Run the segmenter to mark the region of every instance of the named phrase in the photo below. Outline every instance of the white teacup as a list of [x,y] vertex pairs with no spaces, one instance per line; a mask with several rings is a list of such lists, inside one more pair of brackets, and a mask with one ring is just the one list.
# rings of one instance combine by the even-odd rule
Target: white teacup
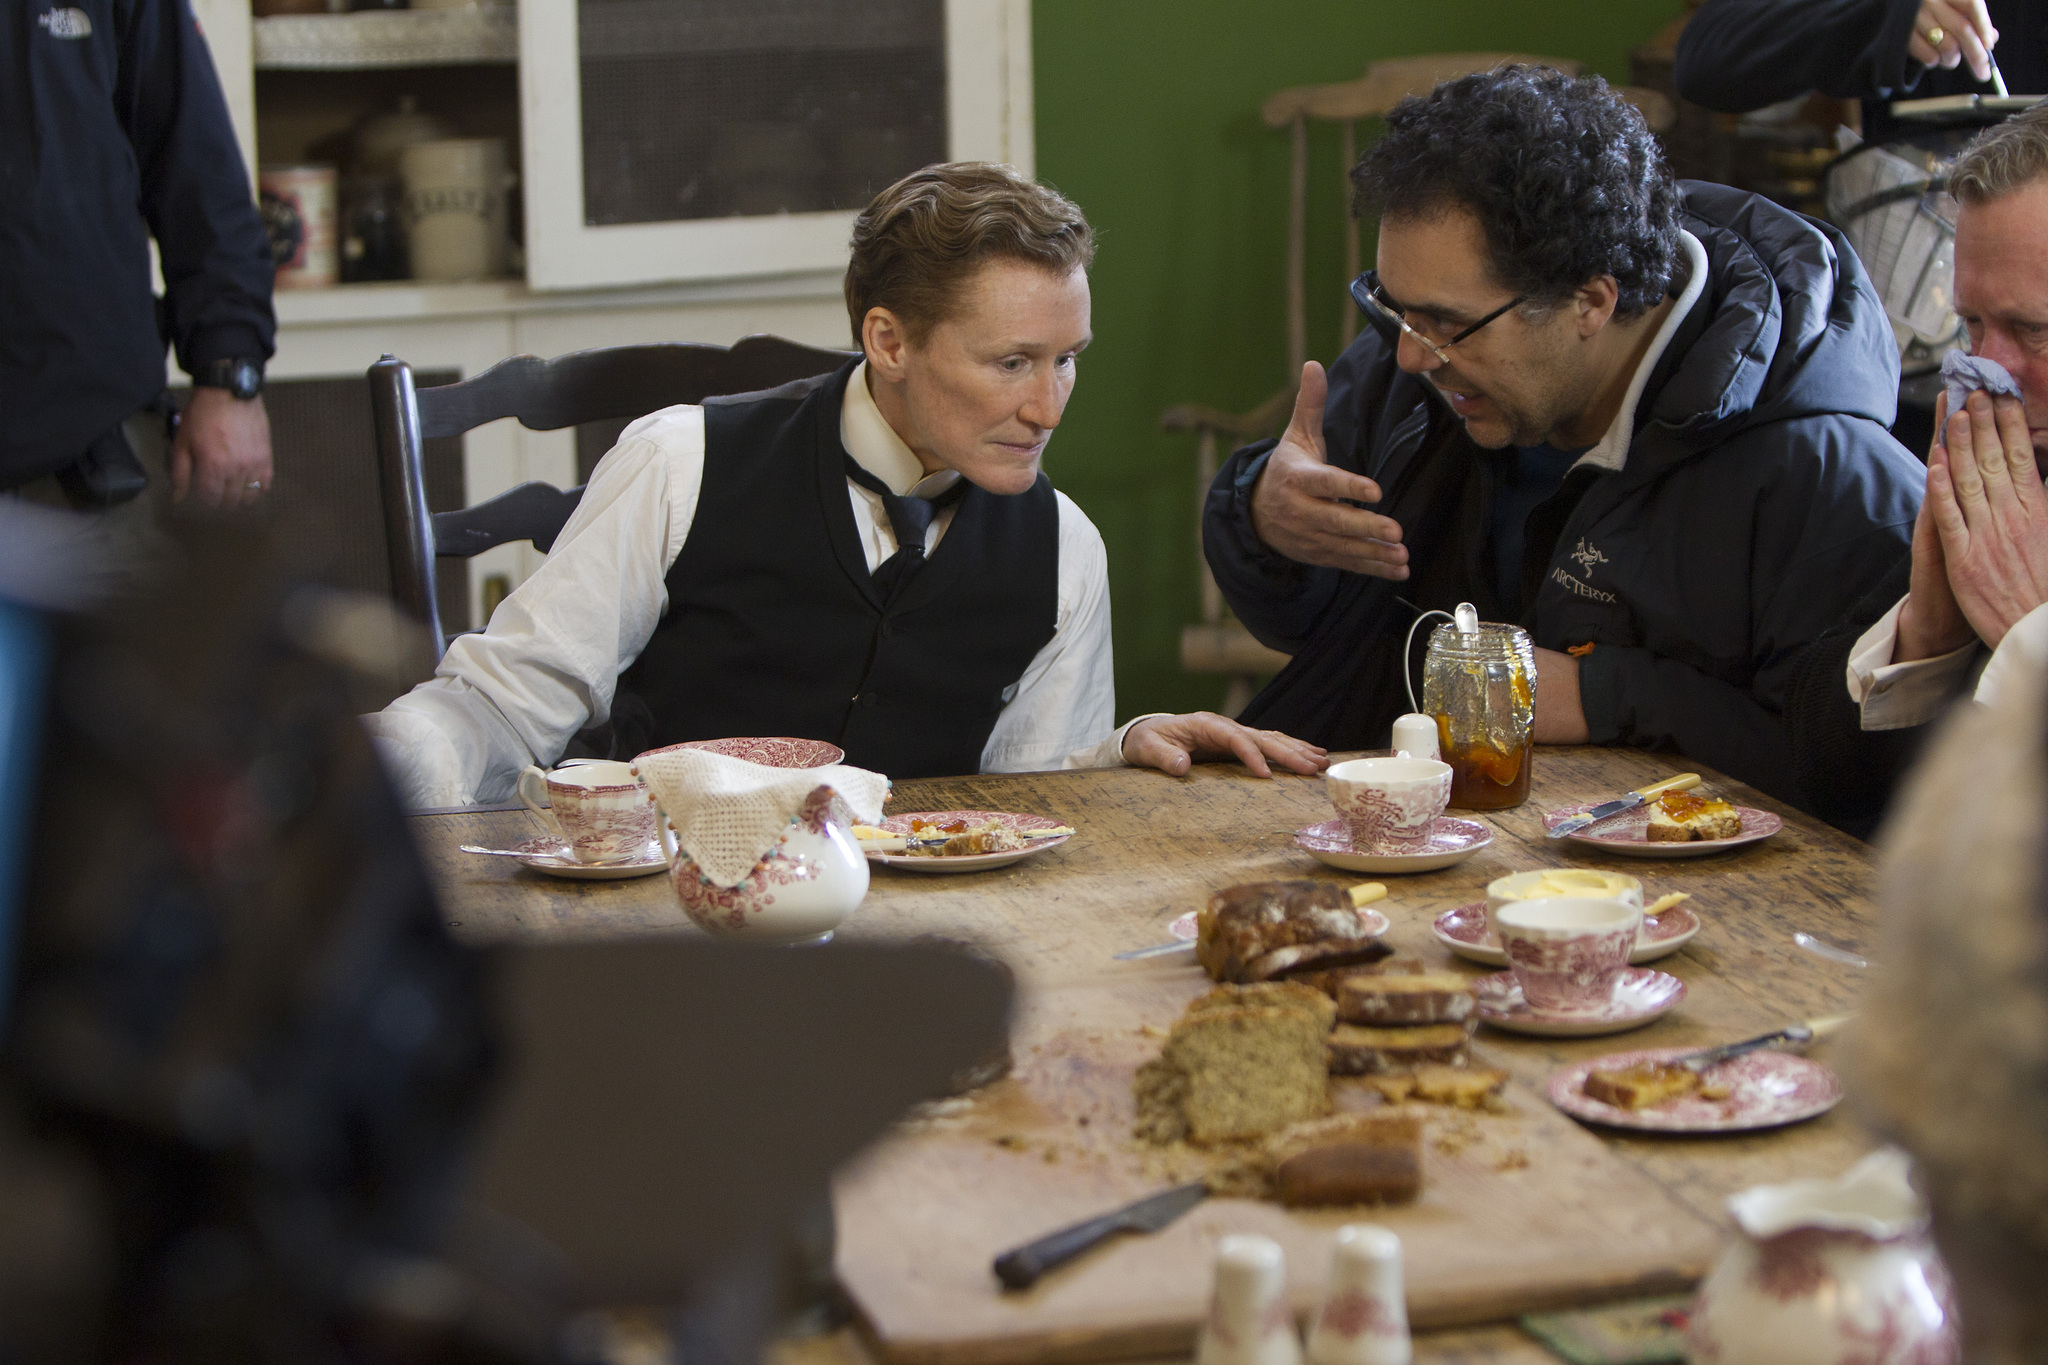
[[1493,925],[1526,1001],[1533,1008],[1564,1010],[1589,1009],[1608,1004],[1635,945],[1643,917],[1641,905],[1614,898],[1558,897],[1512,902],[1492,914]]
[[647,853],[656,837],[656,810],[651,797],[625,762],[590,761],[566,765],[548,773],[531,764],[520,773],[517,789],[520,800],[550,823],[578,862],[598,864]]
[[1324,773],[1327,794],[1336,810],[1350,827],[1354,847],[1361,851],[1384,849],[1396,851],[1424,840],[1433,822],[1445,812],[1451,792],[1452,768],[1439,760],[1404,757],[1377,757],[1351,760],[1333,765]]
[[1561,897],[1584,897],[1620,900],[1641,908],[1644,902],[1641,882],[1633,876],[1584,868],[1553,868],[1510,874],[1495,879],[1486,886],[1486,906],[1489,928],[1494,914],[1507,903]]

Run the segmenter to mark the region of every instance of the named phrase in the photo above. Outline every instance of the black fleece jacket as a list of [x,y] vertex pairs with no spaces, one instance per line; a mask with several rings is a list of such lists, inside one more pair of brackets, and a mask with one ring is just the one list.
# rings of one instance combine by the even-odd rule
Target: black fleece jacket
[[[1611,471],[1581,464],[1527,522],[1521,622],[1546,649],[1592,645],[1579,670],[1591,742],[1675,749],[1790,802],[1802,799],[1784,717],[1787,688],[1805,650],[1865,599],[1907,554],[1925,471],[1886,431],[1895,411],[1896,351],[1883,311],[1860,265],[1836,230],[1729,187],[1682,181],[1682,226],[1705,246],[1707,282],[1646,381],[1624,467]],[[1430,384],[1397,368],[1391,338],[1370,326],[1333,365],[1324,433],[1330,461],[1376,480],[1411,552],[1411,578],[1402,583],[1294,562],[1266,549],[1252,530],[1248,503],[1272,441],[1233,454],[1210,489],[1204,523],[1205,555],[1227,599],[1255,637],[1296,657],[1248,707],[1243,719],[1333,747],[1381,746],[1405,703],[1402,638],[1416,611],[1473,601],[1486,619],[1503,619],[1490,582],[1485,516],[1505,453],[1480,449]]]

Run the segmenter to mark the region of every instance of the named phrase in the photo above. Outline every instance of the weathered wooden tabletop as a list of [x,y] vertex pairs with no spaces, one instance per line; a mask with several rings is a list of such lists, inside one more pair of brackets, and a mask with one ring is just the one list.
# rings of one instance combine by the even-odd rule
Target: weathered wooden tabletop
[[[970,808],[1033,812],[1072,823],[1080,833],[1060,847],[1006,869],[958,877],[876,870],[869,897],[841,934],[876,941],[936,933],[978,941],[1016,967],[1023,990],[1018,1035],[1028,1034],[1035,985],[1103,973],[1111,952],[1162,940],[1165,923],[1225,884],[1294,875],[1359,880],[1320,866],[1292,844],[1291,831],[1331,815],[1319,780],[1289,776],[1259,781],[1232,764],[1199,767],[1185,780],[1129,769],[919,780],[898,784],[890,811]],[[1682,769],[1670,757],[1626,750],[1546,749],[1537,752],[1532,797],[1522,808],[1485,817],[1497,832],[1494,844],[1449,870],[1387,880],[1391,943],[1402,953],[1440,962],[1450,958],[1428,927],[1442,909],[1481,898],[1486,882],[1508,872],[1565,865],[1599,866],[1642,877],[1648,896],[1687,890],[1706,927],[1680,952],[1655,964],[1685,980],[1689,993],[1679,1011],[1634,1034],[1584,1040],[1528,1038],[1482,1030],[1487,1056],[1539,1092],[1554,1069],[1576,1059],[1636,1046],[1708,1046],[1854,1007],[1860,974],[1797,949],[1791,935],[1802,928],[1843,945],[1862,945],[1872,927],[1872,868],[1869,848],[1740,784],[1704,772],[1713,792],[1785,816],[1782,834],[1737,853],[1671,862],[1621,858],[1543,836],[1542,810],[1611,796]],[[510,861],[459,853],[463,842],[501,848],[539,832],[535,817],[520,810],[420,815],[413,824],[454,932],[472,942],[693,932],[660,875],[619,883],[551,879]],[[1840,1172],[1870,1145],[1847,1111],[1841,1109],[1812,1122],[1752,1136],[1689,1138],[1601,1133],[1609,1148],[1705,1217],[1723,1223],[1725,1196],[1755,1183]],[[1418,1360],[1512,1362],[1552,1359],[1511,1326],[1429,1334],[1418,1338]],[[805,1353],[851,1359],[859,1347],[843,1340]],[[1147,990],[1143,973],[1133,973],[1132,990]],[[1825,1041],[1811,1055],[1827,1061]]]

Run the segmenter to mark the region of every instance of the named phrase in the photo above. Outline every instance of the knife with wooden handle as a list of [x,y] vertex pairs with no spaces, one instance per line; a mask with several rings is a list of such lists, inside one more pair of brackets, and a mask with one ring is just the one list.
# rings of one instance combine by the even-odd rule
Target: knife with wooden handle
[[1586,811],[1568,818],[1548,830],[1548,837],[1555,839],[1581,832],[1592,825],[1634,809],[1667,792],[1689,790],[1698,786],[1701,780],[1697,773],[1684,773],[1633,791],[1621,798],[1598,805]]
[[1716,1064],[1765,1048],[1786,1044],[1802,1046],[1837,1031],[1853,1018],[1854,1014],[1841,1014],[1813,1019],[1746,1040],[1668,1059],[1665,1065],[1676,1065],[1698,1072]]
[[995,1258],[992,1269],[1007,1290],[1027,1289],[1049,1271],[1074,1258],[1112,1236],[1122,1232],[1152,1233],[1161,1230],[1203,1199],[1209,1193],[1205,1184],[1197,1182],[1149,1196],[1116,1211],[1063,1228]]

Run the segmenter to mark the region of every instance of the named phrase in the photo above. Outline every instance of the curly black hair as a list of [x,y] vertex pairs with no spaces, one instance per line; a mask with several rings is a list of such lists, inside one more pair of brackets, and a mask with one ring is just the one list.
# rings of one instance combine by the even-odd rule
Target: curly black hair
[[1494,274],[1503,285],[1539,304],[1560,303],[1591,279],[1611,274],[1619,288],[1616,316],[1633,318],[1659,303],[1673,279],[1678,255],[1677,191],[1660,148],[1637,110],[1597,76],[1571,77],[1550,68],[1513,65],[1443,83],[1428,95],[1406,98],[1387,115],[1387,134],[1365,152],[1351,172],[1354,214],[1427,218],[1456,207],[1470,212],[1482,226]]

